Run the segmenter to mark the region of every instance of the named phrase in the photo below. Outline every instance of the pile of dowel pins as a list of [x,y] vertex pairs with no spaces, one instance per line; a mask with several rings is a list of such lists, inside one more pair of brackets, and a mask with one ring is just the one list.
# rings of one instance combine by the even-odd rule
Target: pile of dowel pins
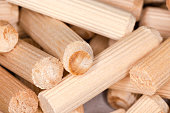
[[0,113],[87,113],[83,106],[87,102],[104,91],[108,91],[106,97],[108,105],[114,110],[109,113],[170,113],[168,102],[170,98],[170,0],[0,0]]

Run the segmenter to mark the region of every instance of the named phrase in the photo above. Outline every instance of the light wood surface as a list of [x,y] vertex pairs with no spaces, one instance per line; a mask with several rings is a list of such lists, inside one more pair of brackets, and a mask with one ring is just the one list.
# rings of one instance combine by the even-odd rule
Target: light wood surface
[[[42,91],[39,95],[40,104],[43,111],[47,113],[57,113],[61,112],[63,113],[67,113],[73,110],[77,107],[83,104],[97,95],[109,87],[113,84],[122,79],[126,76],[129,70],[134,63],[154,48],[158,46],[162,39],[157,31],[149,29],[145,27],[140,27],[130,35],[129,35],[111,46],[96,56],[94,62],[93,66],[90,68],[88,72],[83,75],[85,76],[70,76],[58,85],[51,89],[50,90]],[[60,103],[61,104],[56,104],[56,103]]]
[[119,39],[126,34],[130,33],[133,29],[135,24],[135,17],[130,13],[113,7],[106,4],[104,4],[95,0],[56,0],[41,1],[39,0],[6,0],[12,3],[16,4],[34,11],[47,15],[60,20],[77,26],[88,30],[101,35],[118,40]]
[[93,50],[94,56],[95,56],[104,50],[108,47],[108,43],[109,39],[105,37],[98,35],[95,36],[91,39],[89,43]]
[[12,51],[8,53],[0,54],[0,64],[12,71],[26,80],[34,84],[38,87],[42,89],[47,89],[51,88],[61,81],[63,74],[63,68],[61,62],[56,58],[50,55],[31,45],[21,40],[20,40],[17,45]]
[[88,40],[92,38],[92,37],[96,34],[92,32],[79,27],[72,25],[69,27],[75,32],[82,38],[85,40]]
[[143,95],[128,111],[125,113],[168,113],[169,108],[167,104],[159,95],[149,96]]
[[146,4],[155,3],[162,3],[166,1],[164,0],[144,0],[145,5]]
[[6,0],[0,0],[0,20],[4,20],[9,22],[11,25],[12,23],[12,25],[17,23],[19,19],[19,10],[18,6],[15,5],[7,2]]
[[170,69],[169,71],[170,65],[170,38],[165,41],[157,48],[153,51],[140,60],[137,64],[134,65],[130,71],[130,79],[132,83],[133,84],[139,88],[143,94],[150,95],[156,94],[155,93],[156,91],[167,82],[170,78]]
[[[134,85],[130,83],[130,77],[128,76],[118,82],[114,84],[110,87],[108,88],[113,89],[115,89],[129,92],[138,93],[142,94],[142,91]],[[157,90],[156,94],[161,96],[162,97],[169,99],[170,99],[170,79],[168,82],[164,84],[161,88]]]
[[166,5],[169,10],[170,10],[170,0],[166,0]]
[[74,75],[81,75],[85,73],[91,66],[93,62],[93,52],[91,48],[88,43],[87,43],[79,36],[72,30],[62,22],[58,20],[39,14],[26,9],[22,9],[21,14],[20,23],[26,32],[42,47],[45,51],[61,60],[65,69],[69,72]]
[[37,110],[38,104],[38,99],[35,93],[29,89],[21,83],[16,79],[9,73],[4,69],[1,66],[0,68],[0,90],[0,108],[2,112],[7,113],[33,113]]
[[84,113],[84,108],[82,104],[81,106],[69,113]]
[[140,24],[140,26],[147,26],[155,29],[159,31],[164,38],[166,38],[170,37],[170,18],[169,20],[170,16],[170,11],[169,11],[165,9],[154,7],[148,7],[144,9],[142,13]]
[[123,109],[118,109],[116,110],[110,113],[125,113],[127,112]]
[[14,48],[18,41],[18,34],[12,25],[10,24],[6,21],[0,20],[0,53],[8,52],[12,50]]
[[138,96],[140,95],[136,94],[130,92],[118,90],[112,89],[108,89],[107,96],[107,100],[109,104],[112,108],[117,109],[122,108],[126,110],[130,108],[128,107],[132,107],[130,106],[133,105],[133,103],[140,97]]
[[144,0],[97,0],[105,3],[106,3],[118,8],[122,9],[131,13],[134,15],[137,21],[140,19],[141,11],[142,13],[143,4]]

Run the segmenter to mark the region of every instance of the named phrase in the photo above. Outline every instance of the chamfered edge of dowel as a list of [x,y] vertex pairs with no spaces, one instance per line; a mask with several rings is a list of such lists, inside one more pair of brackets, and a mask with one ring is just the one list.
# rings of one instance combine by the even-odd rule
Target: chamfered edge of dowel
[[17,94],[13,97],[10,99],[8,110],[9,112],[14,113],[12,112],[18,113],[22,113],[24,109],[26,112],[27,113],[33,113],[37,110],[38,106],[38,98],[37,98],[35,93],[29,89],[26,90],[20,91],[19,90],[18,94]]
[[65,68],[65,69],[73,75],[81,75],[88,71],[88,69],[92,66],[93,60],[93,51],[89,44],[85,43],[87,42],[80,41],[76,41],[66,46],[63,57],[63,60],[62,61]]
[[18,34],[12,25],[10,24],[6,21],[0,20],[0,53],[3,52],[1,53],[6,52],[8,52],[12,50],[14,48],[18,41]]
[[43,89],[49,89],[53,87],[58,83],[61,81],[63,74],[63,66],[62,64],[57,58],[53,57],[46,57],[42,59],[35,64],[33,69],[32,70],[32,79],[35,85],[40,88]]

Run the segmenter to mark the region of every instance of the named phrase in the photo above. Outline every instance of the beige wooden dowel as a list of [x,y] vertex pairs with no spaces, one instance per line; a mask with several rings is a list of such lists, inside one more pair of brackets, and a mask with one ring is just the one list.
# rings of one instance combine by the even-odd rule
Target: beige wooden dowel
[[[114,84],[110,87],[108,88],[113,89],[114,89],[130,92],[143,94],[141,93],[143,92],[134,85],[130,83],[130,77],[128,76],[118,82]],[[164,84],[161,88],[157,90],[156,94],[160,95],[162,97],[170,99],[170,79],[168,82]]]
[[1,21],[0,19],[0,53],[7,52],[11,51],[15,46],[17,44],[18,40],[18,33],[16,31],[13,26],[6,21]]
[[145,5],[146,4],[155,3],[164,3],[166,1],[164,0],[144,0]]
[[160,45],[160,46],[150,53],[143,58],[135,65],[133,67],[130,71],[130,79],[132,83],[133,84],[139,88],[143,94],[151,95],[155,94],[157,90],[167,82],[170,78],[170,42],[170,38],[169,38]]
[[[145,27],[140,27],[130,35],[129,35],[111,46],[96,56],[94,62],[93,66],[90,68],[88,72],[83,75],[85,76],[70,76],[58,85],[51,89],[50,90],[42,91],[39,95],[40,104],[43,111],[49,113],[58,113],[62,112],[63,113],[67,113],[73,110],[77,107],[83,104],[97,95],[109,87],[113,84],[125,77],[128,73],[129,70],[134,63],[141,58],[147,53],[151,51],[154,48],[158,46],[162,39],[160,36],[159,32],[149,29]],[[60,103],[61,104],[56,104],[56,103]]]
[[109,39],[105,37],[98,35],[95,36],[91,39],[89,43],[93,50],[94,56],[95,56],[101,52],[108,47],[108,41]]
[[133,105],[133,103],[140,97],[138,96],[140,95],[136,94],[130,92],[118,90],[113,89],[109,89],[107,93],[107,100],[111,107],[114,107],[112,108],[117,109],[122,108],[126,110],[132,105]]
[[65,69],[69,72],[74,75],[81,75],[85,73],[91,66],[93,62],[93,52],[91,48],[88,43],[87,43],[79,36],[72,30],[62,22],[58,20],[31,11],[26,9],[22,9],[21,14],[20,23],[26,32],[46,51],[61,60]]
[[108,45],[109,46],[110,46],[117,42],[116,40],[110,39],[109,38]]
[[123,109],[120,109],[116,110],[112,112],[109,113],[125,113],[127,112]]
[[12,25],[18,33],[19,34],[19,38],[21,38],[28,37],[28,36],[21,26],[17,23],[18,24],[14,24]]
[[79,27],[72,25],[69,27],[75,32],[82,38],[85,40],[88,40],[92,38],[95,34],[92,32]]
[[19,16],[19,10],[18,6],[8,3],[6,0],[0,0],[0,20],[4,20],[9,22],[11,25],[12,23],[12,25],[17,23],[19,19],[18,20]]
[[169,10],[170,10],[170,0],[166,0],[166,5]]
[[22,40],[32,45],[37,48],[42,50],[42,47],[33,40],[33,39],[29,37],[26,37],[22,38]]
[[118,8],[122,9],[131,13],[134,15],[137,21],[141,18],[140,17],[142,10],[144,0],[97,0],[105,3],[106,3]]
[[149,96],[143,95],[128,111],[125,113],[168,113],[169,108],[166,102],[158,95]]
[[170,16],[170,11],[169,11],[165,9],[154,7],[148,7],[144,9],[142,13],[140,24],[140,26],[146,26],[151,27],[159,31],[164,38],[166,38],[170,36],[170,18],[169,20]]
[[0,68],[0,90],[0,108],[2,112],[6,113],[10,112],[11,113],[33,113],[37,110],[38,104],[38,99],[35,93],[29,89],[21,83],[16,79],[9,73],[4,69],[1,66]]
[[11,52],[2,54],[0,56],[0,64],[12,71],[26,80],[34,84],[38,87],[42,89],[47,89],[51,88],[61,81],[61,79],[63,75],[63,68],[61,62],[56,58],[50,55],[31,45],[25,42],[20,40],[15,48]]
[[41,1],[37,0],[8,0],[9,2],[20,5],[21,6],[40,13],[47,15],[65,22],[68,23],[75,25],[93,32],[110,38],[117,39],[117,40],[121,38],[126,34],[127,34],[133,30],[135,23],[135,18],[131,13],[112,7],[108,5],[95,0],[56,0]]
[[84,113],[84,108],[82,104],[81,106],[69,113]]
[[31,83],[21,77],[17,75],[16,74],[16,78],[26,86],[36,93],[38,95],[42,90],[34,85],[34,84]]

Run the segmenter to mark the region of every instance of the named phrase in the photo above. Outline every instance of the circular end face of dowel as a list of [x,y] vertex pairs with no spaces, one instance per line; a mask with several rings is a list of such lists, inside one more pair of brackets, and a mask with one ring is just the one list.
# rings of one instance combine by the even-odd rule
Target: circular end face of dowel
[[157,39],[158,39],[159,43],[162,42],[163,38],[162,38],[160,33],[158,33],[160,32],[152,28],[150,29],[153,34],[154,34]]
[[134,28],[136,22],[136,18],[131,14],[129,17],[129,21],[128,19],[129,23],[127,25],[126,32],[125,30],[125,35],[126,35],[132,32]]
[[12,25],[11,26],[8,22],[4,21],[0,21],[0,54],[2,51],[2,53],[4,52],[8,52],[12,50],[14,48],[18,41],[18,34]]
[[23,90],[25,91],[21,91],[11,98],[10,102],[9,103],[8,111],[11,113],[32,113],[36,112],[36,111],[38,107],[38,99],[36,95],[33,91],[29,90]]
[[73,75],[81,75],[88,71],[88,69],[92,66],[93,60],[93,52],[90,46],[90,45],[85,42],[80,41],[76,41],[76,42],[70,44],[66,47],[63,58],[63,64],[66,70],[72,74]]
[[43,89],[49,89],[53,87],[58,83],[61,81],[63,74],[63,68],[62,64],[57,58],[51,57],[48,57],[44,58],[39,61],[38,60],[34,67],[32,71],[32,79],[35,85],[40,88]]

